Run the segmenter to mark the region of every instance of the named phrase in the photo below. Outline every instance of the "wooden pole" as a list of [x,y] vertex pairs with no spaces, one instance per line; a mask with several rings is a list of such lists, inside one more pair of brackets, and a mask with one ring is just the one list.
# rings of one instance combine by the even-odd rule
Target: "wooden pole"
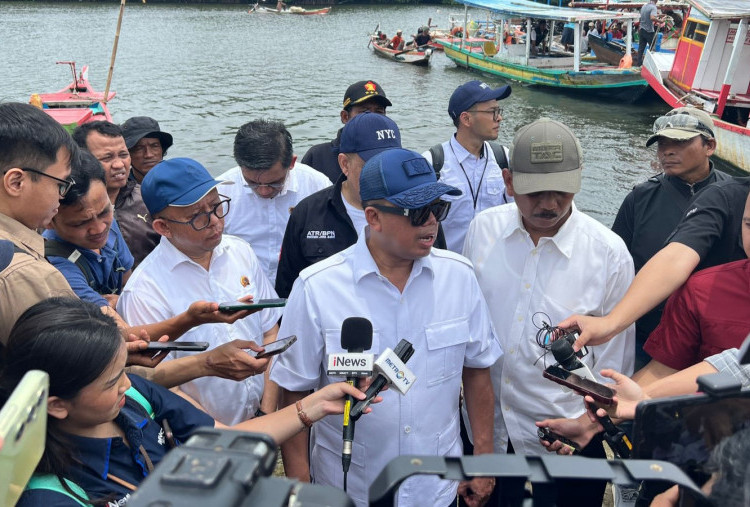
[[108,100],[108,96],[111,83],[116,56],[119,38],[121,27],[124,11],[126,0],[121,0],[119,15],[113,47],[105,90],[104,94],[103,101],[106,104]]

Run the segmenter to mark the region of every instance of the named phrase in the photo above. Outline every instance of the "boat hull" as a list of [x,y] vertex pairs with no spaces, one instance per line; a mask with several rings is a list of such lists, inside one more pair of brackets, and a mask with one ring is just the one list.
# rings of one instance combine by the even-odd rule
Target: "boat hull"
[[[745,172],[750,173],[750,128],[729,123],[712,116],[715,127],[714,131],[717,143],[715,155]],[[685,97],[679,97],[666,85],[658,74],[658,70],[653,65],[648,65],[649,59],[649,53],[641,70],[642,75],[656,94],[672,108],[685,107]]]
[[552,68],[542,68],[524,65],[508,61],[495,57],[489,57],[480,52],[472,51],[454,44],[441,41],[445,54],[459,66],[483,72],[526,83],[554,88],[574,90],[586,90],[627,92],[639,95],[645,89],[647,84],[637,69],[617,69],[613,68],[591,69],[584,69],[577,72],[568,69]]
[[428,66],[430,58],[433,52],[433,48],[428,48],[423,51],[412,50],[410,51],[399,51],[383,47],[377,44],[371,40],[371,46],[376,54],[382,57],[401,63],[406,63],[418,66]]
[[286,9],[279,11],[272,8],[258,6],[248,10],[248,13],[267,14],[278,14],[309,15],[324,15],[329,13],[332,7],[328,7],[317,9],[308,10],[300,8],[296,9]]

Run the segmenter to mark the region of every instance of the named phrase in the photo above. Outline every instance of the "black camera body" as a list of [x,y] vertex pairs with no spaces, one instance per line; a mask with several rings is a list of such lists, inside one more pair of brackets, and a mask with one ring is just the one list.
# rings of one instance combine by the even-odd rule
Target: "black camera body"
[[128,501],[129,507],[204,507],[208,505],[226,507],[243,507],[250,506],[279,507],[291,505],[303,507],[354,507],[352,500],[342,491],[333,487],[304,483],[279,477],[270,477],[276,466],[277,445],[268,435],[210,428],[199,428],[183,446],[170,451]]

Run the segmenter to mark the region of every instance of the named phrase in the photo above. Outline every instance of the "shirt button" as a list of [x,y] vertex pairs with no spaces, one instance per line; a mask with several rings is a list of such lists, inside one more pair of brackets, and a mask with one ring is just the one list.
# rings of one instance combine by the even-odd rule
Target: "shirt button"
[[323,253],[323,248],[321,247],[320,246],[317,250],[317,251],[319,254]]
[[504,408],[505,411],[510,411],[511,407],[509,405],[505,405]]
[[538,251],[537,249],[533,249],[531,252],[532,255],[537,255]]
[[506,378],[505,381],[506,384],[510,384],[511,382],[510,378]]
[[525,286],[526,289],[529,289],[531,285],[528,283],[526,283]]
[[523,317],[522,316],[518,316],[517,319],[519,322],[523,321]]
[[515,349],[514,348],[510,348],[509,351],[510,354],[513,354]]
[[407,435],[408,434],[411,432],[411,427],[407,425],[407,426],[404,427],[404,431]]

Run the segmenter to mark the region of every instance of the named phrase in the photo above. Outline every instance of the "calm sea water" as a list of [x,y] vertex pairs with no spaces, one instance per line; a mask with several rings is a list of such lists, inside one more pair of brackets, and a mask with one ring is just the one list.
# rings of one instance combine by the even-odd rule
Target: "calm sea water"
[[[310,145],[332,138],[340,125],[339,114],[345,88],[357,80],[376,79],[394,104],[389,113],[401,129],[404,147],[420,151],[447,139],[454,130],[446,109],[449,97],[457,86],[479,75],[459,69],[441,53],[435,54],[428,68],[417,68],[379,58],[367,46],[369,33],[378,25],[391,36],[399,28],[409,35],[430,18],[441,27],[447,27],[449,12],[461,12],[462,8],[426,6],[336,6],[328,16],[248,15],[246,5],[207,6],[142,4],[133,2],[126,5],[111,89],[118,93],[109,106],[117,123],[135,115],[153,116],[176,140],[168,156],[188,156],[203,162],[215,175],[233,166],[232,144],[235,131],[243,122],[262,117],[282,120],[293,134],[295,151],[301,157]],[[514,83],[512,95],[502,103],[505,111],[499,140],[509,145],[517,128],[544,115],[566,123],[579,136],[585,155],[583,190],[575,199],[579,207],[609,226],[628,189],[651,174],[656,150],[644,148],[653,120],[669,108],[656,100],[627,104],[554,93]],[[119,4],[0,2],[0,100],[27,101],[31,93],[55,91],[70,82],[69,67],[55,64],[57,60],[72,60],[89,65],[92,86],[104,90],[117,21]],[[479,77],[494,86],[506,84],[501,78]]]

